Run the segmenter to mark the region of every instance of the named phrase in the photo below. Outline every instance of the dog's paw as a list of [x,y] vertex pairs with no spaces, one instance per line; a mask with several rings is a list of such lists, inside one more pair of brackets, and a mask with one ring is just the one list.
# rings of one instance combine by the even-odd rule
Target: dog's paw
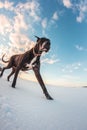
[[16,85],[12,84],[12,88],[15,88],[15,86]]
[[2,77],[2,74],[0,74],[0,77]]
[[53,99],[50,95],[46,95],[46,98],[49,100],[53,100]]

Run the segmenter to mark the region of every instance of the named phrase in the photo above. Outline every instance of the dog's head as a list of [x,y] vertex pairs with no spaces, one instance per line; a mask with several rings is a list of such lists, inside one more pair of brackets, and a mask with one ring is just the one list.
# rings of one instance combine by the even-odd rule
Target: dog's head
[[39,52],[42,52],[40,53],[44,52],[48,52],[50,48],[50,44],[51,44],[49,39],[48,39],[44,37],[40,38],[36,36],[35,36],[37,39],[37,43],[39,47]]

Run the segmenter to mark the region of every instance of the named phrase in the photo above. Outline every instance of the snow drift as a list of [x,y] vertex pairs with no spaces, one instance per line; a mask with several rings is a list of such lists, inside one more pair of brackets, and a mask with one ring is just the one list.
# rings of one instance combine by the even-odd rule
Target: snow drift
[[6,79],[6,77],[4,77],[0,79],[0,130],[86,130],[87,128],[87,89],[85,88],[67,88],[51,86],[47,86],[47,88],[50,93],[54,99],[53,101],[47,100],[42,92],[42,90],[39,85],[39,84],[32,82],[20,79],[19,77],[17,82],[16,89],[15,89],[11,87],[11,82],[7,82]]

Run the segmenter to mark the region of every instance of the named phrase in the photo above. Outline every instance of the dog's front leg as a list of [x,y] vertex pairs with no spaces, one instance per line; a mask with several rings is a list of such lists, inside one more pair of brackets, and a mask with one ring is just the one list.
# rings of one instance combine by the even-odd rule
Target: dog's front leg
[[46,98],[50,100],[54,100],[53,99],[49,94],[42,79],[39,68],[38,67],[34,67],[33,69],[36,77],[42,89],[44,94],[45,94]]
[[12,87],[15,88],[16,82],[18,75],[20,68],[18,67],[15,72],[14,79],[13,80]]

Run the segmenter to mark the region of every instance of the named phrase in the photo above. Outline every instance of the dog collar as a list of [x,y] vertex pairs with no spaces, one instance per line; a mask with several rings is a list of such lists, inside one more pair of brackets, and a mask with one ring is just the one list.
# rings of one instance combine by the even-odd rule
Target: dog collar
[[41,56],[41,53],[36,53],[33,47],[33,52],[34,56]]

